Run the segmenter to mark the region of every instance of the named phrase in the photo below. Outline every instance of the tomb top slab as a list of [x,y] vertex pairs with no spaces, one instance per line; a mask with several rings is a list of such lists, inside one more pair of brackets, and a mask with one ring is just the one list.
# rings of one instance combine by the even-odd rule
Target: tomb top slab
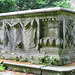
[[0,17],[7,16],[19,15],[26,14],[31,14],[42,13],[53,12],[60,11],[73,13],[75,14],[75,10],[73,10],[65,8],[59,7],[56,7],[52,8],[47,8],[39,9],[27,10],[23,11],[11,12],[4,13],[0,13]]

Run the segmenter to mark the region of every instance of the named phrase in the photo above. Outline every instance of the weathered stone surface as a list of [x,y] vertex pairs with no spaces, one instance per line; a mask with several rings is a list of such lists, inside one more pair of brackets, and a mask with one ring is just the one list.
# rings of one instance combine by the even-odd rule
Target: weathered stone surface
[[[1,13],[0,16],[0,46],[1,52],[4,51],[5,51],[5,55],[4,53],[0,55],[2,55],[6,57],[10,56],[9,57],[13,55],[13,56],[17,56],[22,55],[23,57],[27,57],[27,55],[37,57],[39,56],[43,56],[47,55],[57,57],[55,58],[60,59],[61,55],[63,55],[69,57],[70,59],[75,59],[74,57],[75,56],[70,54],[74,53],[73,54],[75,53],[75,11],[63,8],[57,7],[55,8],[51,8],[41,9],[31,10],[15,12],[5,13]],[[7,54],[9,53],[10,55]],[[73,61],[75,60],[71,60]]]
[[27,70],[27,73],[34,73],[40,75],[41,74],[41,70],[39,69],[43,66],[41,65],[31,65],[25,64],[21,64],[11,63],[5,62],[3,63],[7,65],[5,66],[7,66],[9,70],[15,70],[22,71]]
[[39,75],[72,75],[70,74],[75,75],[75,66],[71,65],[67,66],[58,66],[50,67],[52,66],[43,67],[43,65],[31,65],[23,64],[19,64],[13,63],[5,62],[3,63],[7,65],[6,66],[9,68],[7,69],[14,70],[23,71],[24,68],[25,70],[28,69],[27,73],[28,72],[35,73]]

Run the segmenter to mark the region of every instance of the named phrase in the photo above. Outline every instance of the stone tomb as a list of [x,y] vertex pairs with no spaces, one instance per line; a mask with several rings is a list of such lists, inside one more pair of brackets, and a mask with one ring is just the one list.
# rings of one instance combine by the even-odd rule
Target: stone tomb
[[36,57],[40,57],[41,55],[41,57],[47,55],[57,57],[55,58],[60,59],[61,56],[65,56],[69,57],[71,61],[74,61],[75,57],[75,26],[75,11],[63,8],[57,7],[53,8],[49,8],[41,9],[30,10],[14,12],[4,13],[0,13],[0,47],[1,55],[6,56],[4,57],[20,56],[22,55],[24,57],[28,57],[28,58],[32,56]]

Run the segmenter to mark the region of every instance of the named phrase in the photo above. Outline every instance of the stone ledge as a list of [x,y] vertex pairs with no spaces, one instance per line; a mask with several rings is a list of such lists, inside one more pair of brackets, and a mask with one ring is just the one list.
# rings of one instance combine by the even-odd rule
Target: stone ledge
[[39,75],[40,73],[41,75],[41,68],[40,70],[41,66],[39,65],[31,65],[25,64],[27,65],[23,64],[19,64],[15,63],[4,62],[4,63],[8,68],[10,70],[14,70],[18,71],[16,70],[21,71],[23,72],[24,70],[22,69],[27,69],[28,71],[28,73],[34,73]]
[[[52,66],[43,67],[43,65],[31,65],[25,64],[27,65],[23,64],[18,64],[14,63],[4,62],[4,64],[7,64],[5,65],[11,68],[12,66],[12,68],[16,68],[20,69],[20,71],[24,70],[22,69],[25,68],[29,69],[29,73],[30,72],[41,75],[57,75],[57,73],[61,73],[61,72],[66,74],[66,73],[70,72],[69,73],[74,70],[75,70],[75,65],[73,66],[56,66],[50,67]],[[74,73],[75,75],[75,72]]]
[[57,66],[53,67],[43,67],[40,69],[45,70],[55,71],[62,72],[75,70],[75,66],[70,66],[66,67],[60,66]]
[[31,65],[25,64],[27,65],[23,64],[19,64],[15,63],[4,62],[4,64],[9,65],[13,65],[18,66],[27,67],[39,69],[43,66],[40,65]]
[[40,9],[28,10],[22,11],[12,12],[4,13],[0,13],[0,17],[5,16],[20,15],[25,14],[29,14],[40,13],[51,12],[55,11],[53,12],[58,11],[63,11],[68,12],[75,13],[75,10],[71,10],[66,8],[59,7],[55,7],[53,8],[46,8]]

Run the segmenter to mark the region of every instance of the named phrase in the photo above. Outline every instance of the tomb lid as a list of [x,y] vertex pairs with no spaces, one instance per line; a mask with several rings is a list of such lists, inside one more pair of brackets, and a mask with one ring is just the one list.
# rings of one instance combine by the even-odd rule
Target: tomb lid
[[10,16],[17,15],[28,14],[32,14],[41,13],[54,12],[58,11],[67,12],[74,13],[75,15],[75,10],[68,9],[66,8],[59,7],[56,7],[52,8],[47,8],[39,9],[27,10],[23,11],[11,12],[4,13],[0,13],[0,17],[5,16]]

